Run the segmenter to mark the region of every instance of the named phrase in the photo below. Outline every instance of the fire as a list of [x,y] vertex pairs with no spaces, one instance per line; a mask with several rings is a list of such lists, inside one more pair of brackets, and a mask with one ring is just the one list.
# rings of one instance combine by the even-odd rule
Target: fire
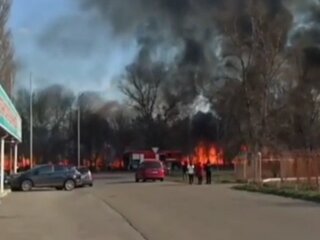
[[118,159],[111,164],[111,168],[114,170],[120,170],[124,168],[124,164],[123,160],[119,159]]
[[213,144],[209,144],[201,143],[197,145],[194,151],[194,155],[192,157],[193,162],[196,163],[204,164],[208,162],[208,161],[213,165],[222,165],[224,164],[223,157],[223,152],[218,147]]

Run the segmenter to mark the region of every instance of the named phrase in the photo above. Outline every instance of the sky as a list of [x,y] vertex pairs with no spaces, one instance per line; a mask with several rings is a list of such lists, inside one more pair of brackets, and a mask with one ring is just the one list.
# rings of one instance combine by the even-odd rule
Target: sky
[[[30,73],[32,73],[33,84],[35,88],[41,88],[53,84],[62,84],[76,92],[85,91],[99,91],[105,94],[107,99],[116,99],[120,97],[117,87],[117,79],[123,72],[125,68],[134,58],[138,48],[134,42],[124,42],[114,38],[107,24],[99,24],[95,21],[94,16],[80,9],[75,0],[14,0],[8,25],[11,29],[15,52],[15,57],[19,67],[16,79],[17,87],[28,87]],[[67,30],[73,28],[72,34]]]

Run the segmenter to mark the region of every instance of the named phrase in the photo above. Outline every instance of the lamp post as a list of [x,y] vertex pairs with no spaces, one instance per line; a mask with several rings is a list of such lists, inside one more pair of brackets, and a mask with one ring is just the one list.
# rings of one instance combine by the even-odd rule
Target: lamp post
[[33,94],[32,77],[32,73],[30,73],[30,97],[29,101],[30,115],[30,166],[32,169],[33,163]]
[[80,100],[81,94],[78,95],[77,106],[77,166],[80,167],[81,165],[81,107]]
[[10,149],[9,156],[10,154],[9,159],[10,167],[9,169],[11,175],[13,170],[12,168],[14,164],[13,157],[13,151],[14,141],[12,138],[9,143],[10,145]]
[[18,164],[18,144],[16,141],[14,144],[14,174],[18,173],[17,172]]
[[0,154],[0,195],[4,193],[4,165],[5,149],[5,137],[6,139],[8,135],[6,135],[2,137],[1,140],[0,149],[1,147]]
[[81,147],[80,140],[81,136],[80,119],[81,115],[80,114],[80,104],[78,104],[77,115],[77,164],[79,168],[81,164],[80,161],[81,155],[80,157],[81,151]]

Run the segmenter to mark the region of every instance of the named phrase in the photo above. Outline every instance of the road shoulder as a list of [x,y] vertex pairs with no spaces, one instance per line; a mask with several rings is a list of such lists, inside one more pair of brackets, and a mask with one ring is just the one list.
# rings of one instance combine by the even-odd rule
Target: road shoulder
[[0,199],[5,197],[9,195],[11,192],[11,190],[10,189],[6,189],[6,191],[5,189],[3,193],[0,193]]
[[66,240],[83,240],[88,239],[103,240],[107,239],[118,240],[144,240],[144,238],[120,215],[109,206],[102,201],[96,198],[89,189],[78,189],[71,192],[50,190],[36,191],[26,193],[22,192],[15,193],[4,199],[0,208],[0,225],[1,239],[30,240],[36,239],[51,240],[57,239]]

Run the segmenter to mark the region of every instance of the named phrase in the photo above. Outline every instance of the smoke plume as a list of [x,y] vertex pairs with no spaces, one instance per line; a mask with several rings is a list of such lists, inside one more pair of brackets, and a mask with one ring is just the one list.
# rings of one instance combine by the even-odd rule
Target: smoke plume
[[[320,37],[320,28],[318,27],[320,19],[320,8],[319,1],[311,0],[304,1],[298,0],[73,0],[78,4],[82,13],[72,18],[61,20],[49,26],[39,39],[39,45],[45,49],[61,55],[66,54],[77,58],[93,55],[97,52],[108,54],[108,49],[104,48],[106,36],[111,37],[113,43],[124,48],[128,45],[136,47],[136,58],[128,59],[127,64],[134,62],[141,62],[141,57],[153,62],[166,62],[170,68],[170,76],[176,76],[171,80],[178,82],[170,84],[182,88],[192,86],[193,92],[181,90],[195,97],[203,92],[197,85],[202,85],[209,81],[219,78],[219,58],[222,52],[230,49],[223,39],[226,29],[236,26],[241,37],[245,40],[251,33],[252,27],[250,20],[252,12],[260,15],[269,29],[280,27],[283,34],[283,42],[292,45],[307,43],[308,47],[318,48]],[[105,30],[106,35],[100,33]],[[102,61],[101,57],[96,61]],[[183,85],[181,81],[188,83]]]

